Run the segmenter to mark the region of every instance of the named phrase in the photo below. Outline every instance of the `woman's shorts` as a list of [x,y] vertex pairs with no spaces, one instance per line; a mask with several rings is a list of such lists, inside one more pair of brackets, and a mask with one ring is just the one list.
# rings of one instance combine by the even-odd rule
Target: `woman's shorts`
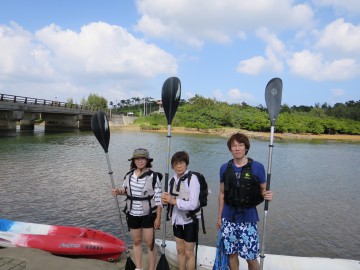
[[257,223],[253,222],[247,223],[234,223],[222,218],[222,225],[221,230],[224,241],[225,250],[226,254],[234,254],[238,253],[240,256],[246,260],[252,260],[256,259],[259,255],[259,244],[257,227]]
[[129,214],[127,217],[128,228],[132,229],[149,228],[153,228],[154,226],[154,222],[156,218],[157,214],[155,212],[153,215],[139,216],[133,216]]
[[187,242],[191,243],[196,242],[196,238],[198,233],[198,222],[193,222],[183,225],[173,225],[173,230],[174,236],[180,239],[182,239],[186,242]]

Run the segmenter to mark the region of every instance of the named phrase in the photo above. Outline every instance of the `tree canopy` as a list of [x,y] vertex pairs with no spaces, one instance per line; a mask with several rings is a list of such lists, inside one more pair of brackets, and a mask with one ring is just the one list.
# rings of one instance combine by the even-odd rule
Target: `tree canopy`
[[[200,130],[213,129],[224,127],[231,127],[253,131],[261,131],[266,132],[270,130],[270,121],[267,109],[261,106],[255,107],[250,106],[245,103],[239,104],[230,104],[212,99],[206,98],[196,95],[185,103],[180,105],[173,121],[173,126],[181,126]],[[290,108],[287,104],[282,105],[276,124],[275,132],[283,133],[306,134],[343,134],[360,135],[360,101],[350,101],[343,104],[337,103],[332,107],[326,104],[322,106],[294,106]],[[137,123],[154,128],[159,128],[160,125],[166,126],[165,115],[152,115],[140,118]]]
[[87,101],[84,97],[81,102],[81,105],[90,107],[96,110],[107,110],[108,108],[108,101],[103,97],[99,96],[95,94],[90,94],[87,99]]
[[[172,124],[175,126],[182,126],[188,128],[201,130],[216,129],[224,127],[231,127],[253,131],[259,131],[266,132],[270,130],[270,122],[268,113],[266,108],[261,105],[254,107],[248,105],[244,102],[240,104],[230,104],[212,99],[196,95],[187,101],[182,99],[179,105],[178,110]],[[321,105],[317,103],[315,106],[290,106],[286,104],[282,104],[276,123],[275,132],[283,133],[306,134],[341,134],[360,135],[360,101],[351,101],[344,103],[336,103],[333,107],[325,103]],[[159,103],[151,97],[143,98],[138,98],[134,97],[132,99],[109,103],[114,113],[122,113],[133,112],[135,116],[143,116],[135,120],[145,128],[158,129],[167,125],[165,115],[159,113]],[[108,100],[95,94],[90,94],[87,99],[83,98],[82,105],[90,106],[91,108],[108,110]]]

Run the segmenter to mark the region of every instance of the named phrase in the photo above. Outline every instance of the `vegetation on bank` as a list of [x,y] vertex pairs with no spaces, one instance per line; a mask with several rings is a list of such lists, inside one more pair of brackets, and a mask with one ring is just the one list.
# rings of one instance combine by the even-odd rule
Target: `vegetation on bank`
[[[204,131],[225,128],[227,127],[259,132],[268,132],[270,129],[270,121],[267,109],[260,105],[256,107],[249,106],[245,103],[239,104],[230,104],[197,95],[187,101],[182,99],[180,102],[178,110],[171,125],[175,126]],[[307,134],[337,134],[360,135],[360,101],[349,101],[345,103],[336,103],[333,107],[325,103],[323,105],[317,104],[314,106],[293,106],[291,107],[286,104],[282,105],[276,124],[276,128],[275,132],[280,133]],[[162,129],[167,127],[167,122],[164,114],[159,114],[159,103],[151,98],[134,98],[117,102],[109,102],[112,114],[127,114],[131,112],[132,115],[139,117],[134,123],[140,124],[141,128],[155,130]],[[82,104],[96,107],[104,110],[108,110],[108,101],[101,97],[91,93],[87,100],[83,99]]]
[[[206,131],[210,129],[220,129],[224,127],[229,127],[248,130],[249,131],[268,132],[270,129],[270,122],[267,110],[261,106],[253,107],[246,104],[230,104],[198,96],[196,96],[185,103],[180,105],[173,121],[171,125]],[[306,134],[337,134],[360,135],[360,101],[355,102],[351,101],[344,104],[336,104],[332,107],[325,104],[321,106],[317,105],[313,107],[304,106],[296,107],[290,107],[285,104],[282,107],[276,123],[276,132],[281,133]],[[134,122],[139,125],[144,129],[160,129],[167,126],[166,117],[162,114],[153,114],[139,118]]]

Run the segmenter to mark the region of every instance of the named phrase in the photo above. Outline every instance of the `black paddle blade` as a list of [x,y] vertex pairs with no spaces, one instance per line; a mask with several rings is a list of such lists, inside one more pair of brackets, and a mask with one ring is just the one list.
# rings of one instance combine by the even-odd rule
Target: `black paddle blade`
[[282,94],[282,90],[283,84],[281,79],[279,78],[274,78],[270,80],[266,86],[265,95],[266,107],[267,105],[268,112],[270,116],[271,126],[275,126],[275,123],[280,110],[281,104]]
[[110,140],[110,130],[108,120],[106,114],[102,111],[98,111],[92,116],[91,123],[91,127],[93,131],[94,134],[101,145],[105,152],[106,153],[108,152],[108,148]]
[[157,265],[156,270],[170,270],[170,268],[167,260],[165,256],[165,254],[162,254]]
[[173,119],[177,110],[179,103],[181,95],[181,84],[180,80],[176,77],[169,77],[164,83],[162,89],[162,102],[164,109],[165,114],[167,119],[168,125],[171,125]]
[[136,269],[136,265],[134,263],[131,259],[130,257],[127,257],[126,265],[125,266],[125,270],[134,270]]

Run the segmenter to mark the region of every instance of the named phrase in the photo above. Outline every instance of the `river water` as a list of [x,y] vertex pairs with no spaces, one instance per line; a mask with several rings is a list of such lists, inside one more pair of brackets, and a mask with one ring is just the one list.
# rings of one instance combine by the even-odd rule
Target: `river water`
[[[267,217],[266,238],[266,253],[287,255],[343,258],[360,260],[360,180],[360,144],[339,142],[287,142],[275,141],[273,152],[271,175],[271,188],[274,193],[274,201],[270,203]],[[111,185],[105,153],[91,131],[59,134],[45,134],[42,127],[36,127],[34,132],[20,132],[16,138],[0,138],[0,218],[28,222],[93,227],[113,234],[122,238],[118,213],[111,195]],[[226,147],[226,138],[209,135],[172,134],[171,140],[170,153],[185,149],[190,155],[189,169],[202,172],[206,177],[212,192],[209,196],[209,205],[205,208],[206,236],[200,231],[200,244],[215,246],[216,242],[217,199],[219,184],[219,167],[232,157]],[[154,160],[152,169],[164,173],[167,169],[166,157],[168,140],[165,133],[136,132],[126,131],[111,131],[109,156],[116,184],[120,187],[123,176],[130,166],[128,161],[134,148],[147,147]],[[267,169],[269,146],[269,142],[252,139],[249,156],[263,163]],[[258,231],[262,232],[263,204],[258,207],[261,217]],[[167,222],[166,240],[172,238],[170,222]],[[156,236],[161,239],[164,231],[158,231]],[[123,213],[123,223],[126,224]],[[127,235],[125,239],[130,243]]]

